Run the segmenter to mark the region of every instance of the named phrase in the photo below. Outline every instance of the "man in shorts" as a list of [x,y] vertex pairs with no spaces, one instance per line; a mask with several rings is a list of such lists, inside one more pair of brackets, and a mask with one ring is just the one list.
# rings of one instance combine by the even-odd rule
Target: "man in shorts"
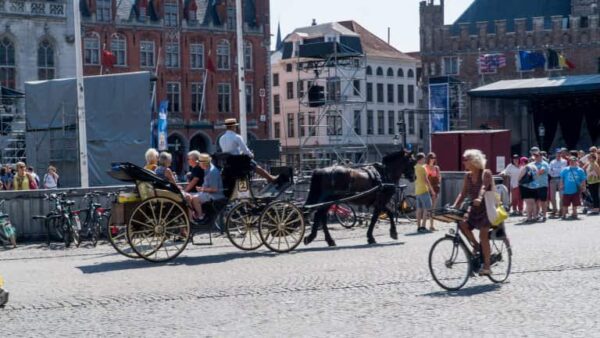
[[417,163],[415,167],[415,173],[416,177],[415,186],[415,191],[417,206],[416,213],[416,217],[418,229],[416,230],[420,233],[424,233],[427,232],[426,226],[426,222],[428,218],[428,212],[432,207],[432,196],[435,196],[435,192],[432,187],[427,177],[427,174],[424,166],[426,161],[426,157],[424,153],[418,153],[416,156]]
[[192,202],[193,209],[196,213],[196,221],[202,221],[205,217],[202,208],[202,204],[214,200],[224,199],[223,186],[220,170],[211,163],[211,157],[207,154],[200,154],[199,161],[198,160],[200,166],[204,172],[204,181],[202,185],[195,188],[199,192],[193,195]]
[[578,219],[577,214],[577,209],[581,204],[581,192],[585,187],[586,178],[587,178],[584,170],[578,166],[578,158],[574,156],[569,159],[569,166],[561,171],[561,181],[560,188],[563,194],[562,203],[563,208],[562,215],[562,219],[567,219],[568,208],[572,205],[572,213],[569,219]]
[[548,195],[549,175],[548,177],[549,170],[549,166],[547,162],[543,160],[542,153],[538,147],[533,147],[530,152],[534,159],[533,166],[535,167],[536,171],[534,178],[535,200],[538,212],[537,219],[545,223],[548,204]]

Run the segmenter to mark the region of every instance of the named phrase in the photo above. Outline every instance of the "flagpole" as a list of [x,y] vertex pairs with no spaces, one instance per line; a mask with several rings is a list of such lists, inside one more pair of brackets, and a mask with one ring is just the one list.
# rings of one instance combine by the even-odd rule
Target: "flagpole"
[[87,147],[87,137],[85,107],[85,97],[83,73],[81,26],[81,15],[79,7],[79,2],[73,0],[74,24],[75,45],[76,73],[77,107],[78,123],[79,162],[80,169],[81,187],[84,188],[89,188],[88,156]]
[[198,121],[201,121],[201,116],[204,109],[205,103],[206,86],[207,84],[208,70],[205,69],[205,72],[203,82],[203,88],[201,104],[200,109],[198,116]]
[[246,108],[245,85],[245,74],[244,55],[243,32],[243,20],[241,0],[236,0],[236,24],[237,46],[237,58],[238,86],[240,125],[240,134],[244,141],[247,141],[247,123]]

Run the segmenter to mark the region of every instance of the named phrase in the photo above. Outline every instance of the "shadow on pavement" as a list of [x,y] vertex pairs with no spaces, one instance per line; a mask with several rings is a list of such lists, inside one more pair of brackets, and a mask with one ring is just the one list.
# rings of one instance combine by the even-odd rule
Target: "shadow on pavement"
[[291,254],[303,252],[313,252],[330,251],[349,250],[364,249],[381,247],[385,247],[396,246],[405,244],[405,242],[388,242],[390,243],[376,244],[349,245],[330,247],[326,246],[320,247],[307,247],[305,246],[297,248],[295,251],[291,252]]
[[468,297],[485,293],[499,290],[501,288],[501,284],[486,284],[484,285],[480,285],[464,288],[457,291],[440,291],[424,294],[421,296],[434,297]]

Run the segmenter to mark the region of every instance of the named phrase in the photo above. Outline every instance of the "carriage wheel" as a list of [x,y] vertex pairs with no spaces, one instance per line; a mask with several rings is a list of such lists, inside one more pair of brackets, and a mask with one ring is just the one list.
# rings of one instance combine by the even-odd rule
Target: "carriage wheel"
[[128,223],[127,234],[127,238],[134,252],[144,259],[153,262],[165,262],[174,259],[184,250],[188,243],[190,238],[190,227],[187,213],[180,203],[167,198],[152,198],[143,202],[134,210]]
[[271,250],[275,252],[288,252],[294,249],[299,245],[303,238],[305,230],[305,222],[302,211],[292,203],[281,201],[269,204],[261,214],[259,224],[260,236],[265,245]]
[[258,226],[260,214],[257,213],[256,208],[253,204],[246,202],[242,202],[233,207],[233,209],[229,212],[225,223],[227,235],[233,245],[242,250],[251,251],[259,248],[263,243],[259,234],[259,226]]
[[129,244],[127,237],[127,224],[117,224],[114,220],[112,211],[110,217],[106,226],[106,230],[107,236],[109,242],[114,248],[117,252],[127,257],[135,259],[141,258],[132,248]]

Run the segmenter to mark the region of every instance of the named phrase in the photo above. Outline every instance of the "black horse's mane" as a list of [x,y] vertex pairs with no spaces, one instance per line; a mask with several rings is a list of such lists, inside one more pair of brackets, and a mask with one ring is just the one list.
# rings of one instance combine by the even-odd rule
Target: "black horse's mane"
[[397,160],[406,156],[405,152],[403,150],[394,152],[388,154],[383,157],[382,162],[385,166],[386,165]]

